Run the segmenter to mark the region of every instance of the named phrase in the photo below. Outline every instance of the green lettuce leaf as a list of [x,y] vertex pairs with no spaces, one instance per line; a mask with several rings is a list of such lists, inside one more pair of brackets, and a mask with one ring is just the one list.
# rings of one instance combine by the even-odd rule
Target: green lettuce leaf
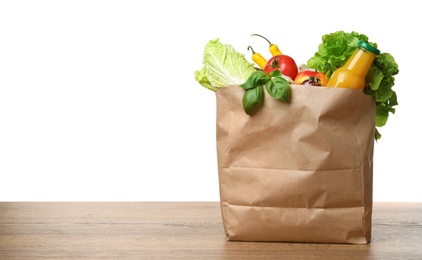
[[232,85],[239,85],[245,82],[252,73],[256,70],[253,63],[248,62],[244,55],[238,52],[229,44],[222,44],[219,39],[209,40],[204,49],[203,62],[203,67],[194,73],[195,80],[208,89],[215,91],[222,87]]
[[[364,93],[373,96],[376,102],[376,127],[382,127],[387,123],[390,113],[395,114],[395,106],[398,105],[396,92],[392,89],[395,83],[395,77],[399,72],[398,64],[395,61],[393,57],[390,53],[382,53],[376,57],[368,74],[365,80],[366,83]],[[377,141],[382,136],[377,129],[375,137]]]
[[[322,35],[322,43],[318,46],[318,50],[313,57],[310,58],[307,62],[307,67],[314,68],[324,73],[329,77],[330,77],[335,70],[344,65],[347,60],[358,46],[359,39],[368,42],[368,38],[366,35],[355,32],[347,33],[343,31],[338,31],[333,33]],[[378,46],[374,43],[370,43],[375,47]]]

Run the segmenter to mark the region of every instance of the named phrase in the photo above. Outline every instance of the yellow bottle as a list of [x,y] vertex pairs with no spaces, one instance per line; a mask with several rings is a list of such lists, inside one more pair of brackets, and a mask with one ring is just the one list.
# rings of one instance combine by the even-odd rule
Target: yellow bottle
[[344,66],[340,67],[333,73],[328,82],[327,87],[347,88],[358,89],[363,90],[365,86],[365,78],[376,56],[380,54],[379,50],[366,42],[359,40],[358,47],[350,57]]

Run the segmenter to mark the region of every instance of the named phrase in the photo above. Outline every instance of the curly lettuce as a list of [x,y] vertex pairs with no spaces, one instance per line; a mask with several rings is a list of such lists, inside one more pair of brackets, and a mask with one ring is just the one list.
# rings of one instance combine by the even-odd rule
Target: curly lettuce
[[[376,120],[375,139],[379,140],[381,135],[378,129],[386,124],[390,113],[395,113],[395,106],[398,105],[396,92],[393,89],[395,77],[399,72],[399,68],[393,57],[390,53],[380,53],[375,59],[365,79],[365,87],[363,92],[368,95],[372,95],[376,103]],[[334,71],[345,64],[348,59],[357,47],[359,40],[365,41],[378,48],[377,44],[373,42],[369,42],[369,38],[366,35],[355,32],[348,33],[343,31],[338,31],[333,33],[327,34],[322,36],[322,42],[318,47],[318,51],[307,62],[307,66],[318,70],[330,77]]]
[[[376,102],[376,127],[384,126],[387,122],[390,113],[395,114],[395,106],[398,105],[396,92],[392,89],[395,82],[395,77],[393,77],[399,73],[399,68],[392,55],[388,53],[382,53],[376,57],[371,68],[366,77],[364,93],[373,96]],[[376,129],[375,136],[376,140],[380,139],[381,135],[377,128]]]
[[243,84],[254,71],[256,71],[253,64],[247,61],[244,55],[238,52],[229,44],[222,44],[217,37],[217,39],[211,40],[207,43],[204,49],[203,66],[200,70],[195,71],[194,76],[196,81],[206,88],[215,91],[222,87],[230,85],[238,85]]

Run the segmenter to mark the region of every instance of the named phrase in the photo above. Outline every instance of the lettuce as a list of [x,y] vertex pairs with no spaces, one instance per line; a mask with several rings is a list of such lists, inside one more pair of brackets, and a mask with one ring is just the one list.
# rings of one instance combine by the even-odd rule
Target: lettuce
[[204,87],[213,91],[217,91],[219,88],[230,85],[238,85],[243,84],[254,71],[256,71],[253,64],[247,61],[244,55],[238,52],[229,44],[222,44],[217,37],[217,39],[211,40],[205,45],[203,59],[203,67],[199,70],[195,71],[194,76],[195,80],[201,84]]
[[[322,37],[323,42],[318,46],[318,50],[315,55],[308,60],[307,65],[308,67],[316,69],[326,74],[327,77],[330,77],[335,70],[344,65],[347,60],[358,46],[359,39],[368,42],[368,38],[366,35],[360,34],[356,32],[347,33],[343,31],[338,31],[333,33],[324,35]],[[374,43],[370,43],[375,47],[378,46]]]
[[[366,83],[364,93],[373,96],[376,102],[376,127],[384,126],[387,122],[390,113],[395,114],[395,106],[398,105],[396,92],[392,89],[395,82],[395,77],[393,77],[399,73],[399,68],[392,55],[388,53],[382,53],[376,57],[371,68],[366,77],[365,81]],[[381,135],[377,128],[376,129],[375,136],[376,140],[380,139]]]
[[[395,113],[394,106],[398,105],[396,92],[393,89],[395,77],[399,72],[399,68],[393,57],[390,53],[380,53],[375,59],[365,79],[365,88],[363,92],[368,95],[372,95],[376,103],[376,119],[375,140],[382,138],[377,128],[384,126],[387,122],[390,113]],[[330,77],[334,71],[345,64],[348,59],[357,47],[359,40],[365,41],[378,48],[376,43],[370,42],[366,35],[355,32],[347,33],[343,31],[338,31],[333,33],[327,34],[322,36],[322,42],[318,47],[318,51],[307,62],[307,66],[318,70]]]

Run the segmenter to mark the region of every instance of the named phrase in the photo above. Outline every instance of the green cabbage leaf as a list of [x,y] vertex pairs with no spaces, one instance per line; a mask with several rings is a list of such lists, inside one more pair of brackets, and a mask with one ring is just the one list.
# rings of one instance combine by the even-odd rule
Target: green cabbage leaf
[[217,39],[211,40],[205,45],[203,57],[203,66],[201,69],[194,72],[194,79],[204,87],[213,91],[217,91],[221,87],[232,85],[239,85],[244,83],[252,73],[256,71],[254,64],[249,62],[244,55],[238,52],[230,45],[221,43],[218,38]]

